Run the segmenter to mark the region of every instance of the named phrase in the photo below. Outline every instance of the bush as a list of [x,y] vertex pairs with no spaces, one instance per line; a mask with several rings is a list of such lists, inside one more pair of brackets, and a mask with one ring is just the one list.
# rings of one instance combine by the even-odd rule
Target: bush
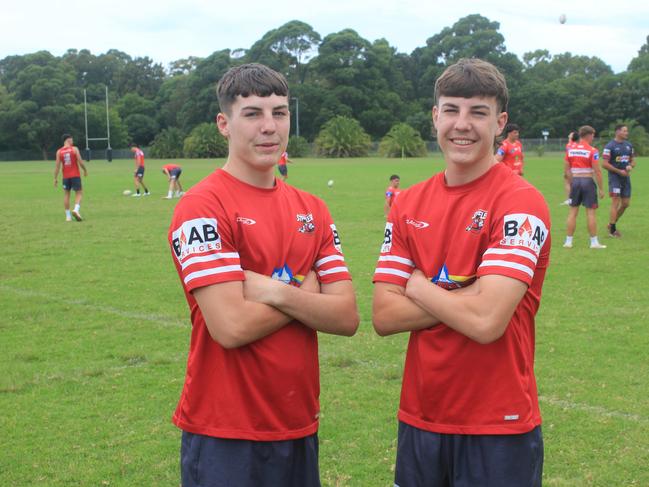
[[222,158],[228,156],[228,144],[227,139],[221,135],[214,123],[202,123],[195,127],[184,141],[184,156],[188,158]]
[[183,156],[183,134],[181,130],[174,127],[170,127],[157,134],[151,146],[151,156],[154,158],[160,158],[164,159],[169,158],[179,158]]
[[311,150],[310,145],[307,140],[303,137],[299,136],[291,136],[288,143],[287,151],[290,157],[305,157],[310,155]]
[[318,154],[327,157],[359,157],[368,155],[371,144],[370,136],[363,129],[358,121],[349,117],[337,116],[325,123],[315,141],[316,150]]
[[426,155],[426,149],[425,144],[417,130],[405,123],[400,123],[393,126],[381,141],[379,147],[379,153],[387,157],[418,157]]

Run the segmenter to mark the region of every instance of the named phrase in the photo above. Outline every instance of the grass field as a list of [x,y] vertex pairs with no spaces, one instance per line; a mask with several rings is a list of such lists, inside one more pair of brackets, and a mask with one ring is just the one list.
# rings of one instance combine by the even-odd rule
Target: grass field
[[[132,187],[132,161],[91,161],[82,205],[83,223],[65,223],[61,190],[52,188],[53,162],[0,163],[0,175],[4,185],[0,200],[5,240],[0,277],[0,486],[177,486],[180,434],[170,421],[182,385],[190,330],[188,311],[165,239],[174,203],[161,199],[167,184],[159,169],[163,161],[147,161],[146,179],[154,194],[147,198],[122,197],[122,190]],[[633,204],[618,226],[625,237],[616,241],[604,237],[610,200],[604,200],[598,217],[601,241],[610,247],[601,251],[589,251],[583,209],[579,217],[574,249],[562,249],[567,209],[562,206],[562,163],[559,157],[529,158],[526,177],[544,193],[553,215],[553,250],[537,324],[537,371],[544,421],[545,457],[544,486],[649,486],[649,287],[646,282],[649,269],[649,159],[640,159],[633,177]],[[392,486],[395,450],[396,414],[407,335],[380,339],[371,328],[371,279],[383,232],[383,194],[390,173],[400,173],[403,186],[409,186],[443,167],[440,157],[426,159],[297,160],[290,168],[290,183],[325,198],[334,217],[356,288],[362,320],[358,334],[351,339],[321,335],[321,475],[324,486]],[[183,162],[183,184],[188,188],[217,167],[212,160]],[[330,178],[336,181],[332,189],[325,184]]]

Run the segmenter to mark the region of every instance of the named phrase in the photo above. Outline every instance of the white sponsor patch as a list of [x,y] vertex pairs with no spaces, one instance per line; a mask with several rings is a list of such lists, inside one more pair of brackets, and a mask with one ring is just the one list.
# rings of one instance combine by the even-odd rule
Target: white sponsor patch
[[393,223],[387,221],[384,234],[384,240],[381,249],[381,253],[390,252],[392,244],[393,228]]
[[546,240],[548,235],[548,231],[543,221],[537,217],[533,215],[521,213],[506,215],[503,220],[503,237],[500,244],[504,246],[509,246],[526,247],[533,251],[538,255]]
[[342,253],[342,250],[341,241],[335,225],[336,224],[330,224],[330,228],[332,232],[333,238],[333,243],[334,247],[338,252]]
[[517,414],[514,414],[510,415],[505,415],[504,418],[505,421],[514,421],[519,419],[519,415]]
[[183,222],[177,229],[172,232],[172,246],[176,257],[179,262],[189,255],[221,250],[221,239],[217,229],[217,220],[214,218],[207,218],[203,217],[190,220]]

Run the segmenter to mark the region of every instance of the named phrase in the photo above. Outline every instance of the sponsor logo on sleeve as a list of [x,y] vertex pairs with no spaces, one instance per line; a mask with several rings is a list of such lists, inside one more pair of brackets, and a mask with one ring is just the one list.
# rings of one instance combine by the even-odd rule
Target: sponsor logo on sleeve
[[338,252],[342,253],[342,247],[340,238],[336,228],[335,224],[330,224],[330,228],[332,232],[333,238],[333,243],[334,247]]
[[521,213],[511,214],[505,216],[503,222],[503,237],[500,244],[504,246],[519,246],[528,248],[534,251],[538,255],[547,238],[548,232],[547,228],[542,220],[533,215]]
[[392,244],[393,228],[393,223],[387,221],[386,224],[383,243],[381,249],[381,253],[390,252]]
[[176,258],[180,261],[189,255],[221,250],[221,239],[217,229],[217,220],[214,218],[206,218],[202,217],[183,222],[177,229],[172,232],[172,245]]

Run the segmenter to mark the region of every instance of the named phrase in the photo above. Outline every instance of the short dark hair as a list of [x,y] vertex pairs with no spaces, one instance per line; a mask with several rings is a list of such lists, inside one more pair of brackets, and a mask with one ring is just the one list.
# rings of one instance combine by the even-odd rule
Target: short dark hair
[[234,67],[229,69],[218,82],[217,87],[217,95],[220,108],[222,112],[229,114],[237,96],[247,97],[253,95],[264,97],[270,96],[273,94],[280,96],[289,96],[288,84],[284,76],[272,69],[264,65],[257,63],[250,63]]
[[469,98],[476,96],[489,97],[495,97],[500,111],[507,111],[509,96],[506,80],[500,71],[491,63],[475,58],[464,58],[446,68],[435,84],[435,105],[437,105],[441,96]]
[[62,140],[64,143],[67,139],[72,138],[72,135],[67,133],[66,133],[62,135]]
[[389,179],[391,180],[389,181],[392,181],[396,179],[400,179],[400,177],[396,174],[392,174],[394,175],[391,175]]
[[614,128],[615,132],[616,132],[625,127],[627,127],[627,125],[625,124],[618,124],[616,125],[615,126],[615,130]]
[[520,131],[520,127],[516,124],[514,123],[510,123],[506,125],[504,131],[505,135],[508,135],[510,132],[515,131]]
[[586,136],[596,133],[595,129],[591,126],[585,125],[579,128],[579,137],[580,139]]
[[569,140],[572,142],[577,142],[579,139],[579,135],[577,131],[571,131],[569,135]]

